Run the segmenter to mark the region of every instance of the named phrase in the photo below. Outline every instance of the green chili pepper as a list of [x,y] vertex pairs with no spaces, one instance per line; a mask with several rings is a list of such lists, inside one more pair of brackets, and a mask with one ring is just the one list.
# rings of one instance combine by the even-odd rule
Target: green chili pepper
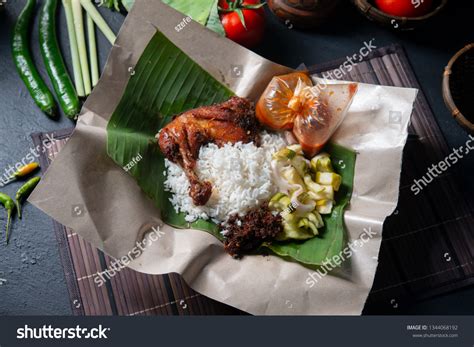
[[53,96],[44,82],[35,66],[33,61],[29,46],[29,35],[31,32],[31,27],[33,23],[36,6],[36,0],[27,0],[26,4],[23,10],[20,14],[13,30],[12,51],[12,56],[20,76],[36,103],[45,114],[53,118],[56,116],[56,105]]
[[67,117],[73,119],[80,113],[80,103],[74,87],[66,69],[66,67],[60,51],[56,33],[56,15],[58,4],[58,0],[45,0],[43,9],[40,13],[39,34],[40,49],[45,63],[46,69],[49,75],[61,107]]
[[15,208],[15,204],[12,199],[7,195],[3,193],[0,193],[0,203],[4,206],[7,211],[8,217],[6,229],[6,241],[8,245],[9,239],[9,233],[11,221],[11,217]]
[[34,171],[40,167],[38,162],[33,162],[21,167],[14,173],[13,177],[16,178],[21,178],[25,177],[30,174]]
[[28,176],[40,167],[39,163],[33,162],[19,168],[12,176],[0,183],[0,187],[2,187],[10,183],[19,179],[22,179]]
[[21,205],[22,201],[26,200],[31,193],[39,182],[40,181],[40,177],[34,177],[28,181],[17,191],[15,199],[16,201],[16,205],[18,213],[18,217],[21,219],[22,218],[21,211]]

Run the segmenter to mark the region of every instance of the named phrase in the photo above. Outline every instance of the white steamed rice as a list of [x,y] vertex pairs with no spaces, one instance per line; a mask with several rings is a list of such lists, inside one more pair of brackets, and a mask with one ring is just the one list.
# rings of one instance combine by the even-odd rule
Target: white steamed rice
[[271,155],[286,145],[284,138],[278,134],[271,134],[264,132],[261,136],[261,146],[257,147],[252,143],[227,144],[220,148],[216,144],[211,144],[201,147],[197,164],[196,171],[201,180],[211,181],[213,188],[211,198],[205,206],[195,206],[189,194],[189,182],[181,167],[165,159],[167,178],[165,182],[165,189],[173,194],[170,200],[177,212],[182,212],[186,214],[186,221],[193,222],[199,218],[206,219],[211,219],[216,222],[224,222],[230,215],[237,214],[243,216],[249,210],[264,202],[277,192],[277,188],[273,178],[271,166]]

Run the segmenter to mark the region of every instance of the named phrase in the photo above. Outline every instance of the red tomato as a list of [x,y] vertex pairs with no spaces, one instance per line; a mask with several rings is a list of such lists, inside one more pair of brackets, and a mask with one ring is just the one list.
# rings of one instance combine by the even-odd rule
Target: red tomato
[[375,0],[375,4],[381,11],[394,16],[405,17],[415,17],[422,16],[428,13],[432,7],[434,1],[430,0]]
[[[265,27],[265,22],[264,11],[262,7],[255,9],[247,8],[246,6],[260,5],[260,0],[220,0],[219,5],[220,9],[228,10],[236,6],[236,10],[229,12],[221,11],[220,18],[227,37],[237,43],[249,48],[254,47],[262,41]],[[239,15],[238,11],[242,12],[245,24],[245,28]]]

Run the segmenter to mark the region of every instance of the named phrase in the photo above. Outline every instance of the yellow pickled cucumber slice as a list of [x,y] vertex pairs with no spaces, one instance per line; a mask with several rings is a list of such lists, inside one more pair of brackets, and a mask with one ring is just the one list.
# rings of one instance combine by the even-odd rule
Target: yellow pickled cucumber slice
[[340,187],[342,181],[342,177],[339,175],[335,173],[329,172],[317,172],[315,177],[316,179],[316,183],[323,185],[329,185],[333,187],[334,191],[338,191]]

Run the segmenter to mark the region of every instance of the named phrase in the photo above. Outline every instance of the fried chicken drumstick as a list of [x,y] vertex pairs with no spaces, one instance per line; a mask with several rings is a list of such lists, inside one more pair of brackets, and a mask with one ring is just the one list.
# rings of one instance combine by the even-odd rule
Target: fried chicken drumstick
[[212,194],[212,184],[207,181],[201,181],[194,170],[199,156],[200,147],[209,143],[214,143],[218,146],[222,146],[227,143],[252,142],[258,143],[259,124],[256,118],[253,103],[247,99],[238,97],[233,97],[227,101],[222,103],[190,110],[174,117],[172,121],[157,134],[158,143],[162,152],[167,159],[181,166],[185,172],[190,184],[190,189],[189,193],[195,205],[205,205]]

